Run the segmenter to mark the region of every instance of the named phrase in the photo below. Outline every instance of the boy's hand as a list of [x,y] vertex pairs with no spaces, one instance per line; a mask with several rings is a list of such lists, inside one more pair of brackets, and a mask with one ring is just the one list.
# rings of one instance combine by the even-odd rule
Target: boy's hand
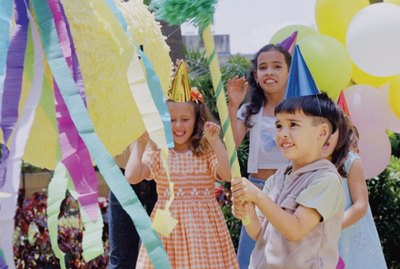
[[252,203],[248,202],[244,202],[238,199],[233,198],[232,201],[233,201],[232,208],[232,214],[238,219],[242,220],[248,217],[249,215],[250,210],[250,206],[254,206]]
[[231,184],[231,188],[232,194],[235,200],[236,199],[240,200],[243,202],[249,201],[250,202],[254,202],[256,199],[257,195],[260,191],[255,185],[245,178],[243,177],[241,178],[236,178],[232,179]]
[[240,105],[243,101],[245,97],[247,92],[248,84],[245,78],[236,76],[235,77],[229,80],[228,81],[227,88],[229,100],[229,104],[234,106],[239,107]]
[[221,128],[218,124],[213,122],[207,121],[204,126],[204,136],[210,144],[214,143],[219,138],[221,130]]

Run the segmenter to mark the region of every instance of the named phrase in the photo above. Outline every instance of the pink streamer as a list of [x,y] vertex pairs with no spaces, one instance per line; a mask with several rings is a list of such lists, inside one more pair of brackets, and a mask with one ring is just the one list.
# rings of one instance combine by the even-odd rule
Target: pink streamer
[[[57,113],[56,117],[59,130],[59,137],[62,153],[62,161],[68,170],[78,193],[78,200],[85,211],[92,220],[96,220],[98,216],[97,212],[98,204],[97,200],[98,196],[98,184],[96,175],[93,167],[88,149],[79,135],[76,127],[73,122],[59,90],[58,86],[54,83],[56,111]],[[53,15],[59,40],[60,40],[61,48],[71,73],[80,90],[81,97],[85,102],[83,85],[79,65],[75,51],[72,38],[69,32],[68,22],[63,14],[62,6],[59,1],[48,0],[48,2]]]

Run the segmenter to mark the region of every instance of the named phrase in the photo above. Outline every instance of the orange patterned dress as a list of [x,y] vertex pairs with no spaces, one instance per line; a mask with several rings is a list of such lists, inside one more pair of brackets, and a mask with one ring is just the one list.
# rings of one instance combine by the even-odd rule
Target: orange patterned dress
[[[172,269],[228,269],[239,268],[233,245],[223,215],[215,197],[214,187],[216,176],[217,161],[216,156],[212,153],[197,157],[190,151],[180,153],[170,149],[169,161],[170,177],[174,184],[175,198],[170,207],[171,215],[179,221],[169,237],[160,236],[171,263]],[[152,220],[158,207],[164,209],[166,202],[169,198],[169,187],[164,168],[160,161],[159,151],[145,152],[143,162],[150,167],[151,177],[155,179],[157,183],[158,200],[151,215]],[[142,244],[136,267],[138,269],[153,267],[145,249]]]

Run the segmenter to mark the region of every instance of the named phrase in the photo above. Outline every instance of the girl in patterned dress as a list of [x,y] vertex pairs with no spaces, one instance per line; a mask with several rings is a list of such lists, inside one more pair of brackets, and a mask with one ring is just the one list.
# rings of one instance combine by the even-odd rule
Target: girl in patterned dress
[[[171,181],[174,183],[174,191],[175,197],[170,207],[171,215],[179,221],[168,237],[160,235],[162,242],[169,257],[172,268],[176,269],[219,268],[223,269],[238,268],[235,252],[224,218],[214,193],[215,180],[218,178],[227,181],[231,180],[230,164],[226,149],[220,138],[220,126],[212,121],[211,115],[197,90],[186,89],[189,100],[176,100],[174,93],[170,91],[167,103],[170,112],[172,132],[174,141],[174,148],[170,149],[168,162]],[[160,159],[160,151],[156,149],[145,151],[149,138],[146,132],[136,141],[126,168],[125,175],[130,183],[135,184],[145,178],[154,178],[157,184],[158,200],[152,213],[152,220],[157,209],[163,209],[170,196],[167,176],[163,165]],[[142,245],[136,268],[153,268],[146,250]],[[189,85],[182,82],[180,85]],[[171,88],[174,89],[174,82]]]

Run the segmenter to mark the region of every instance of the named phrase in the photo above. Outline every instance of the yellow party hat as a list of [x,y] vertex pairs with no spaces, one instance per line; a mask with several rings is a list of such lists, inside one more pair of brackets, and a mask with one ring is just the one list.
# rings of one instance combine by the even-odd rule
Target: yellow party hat
[[185,62],[181,60],[177,68],[172,81],[171,86],[168,92],[168,98],[173,101],[178,102],[187,102],[191,101],[191,88],[189,82],[187,70]]

